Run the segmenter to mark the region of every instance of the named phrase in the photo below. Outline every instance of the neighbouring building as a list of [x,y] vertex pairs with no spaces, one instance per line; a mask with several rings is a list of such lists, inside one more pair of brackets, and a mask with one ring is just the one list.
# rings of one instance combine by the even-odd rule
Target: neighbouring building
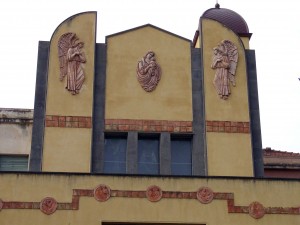
[[272,177],[291,178],[295,178],[300,179],[300,155],[299,153],[287,152],[272,150],[271,148],[267,148],[265,149],[264,150],[264,176],[267,177]]
[[33,119],[33,109],[0,109],[0,171],[28,171],[28,165],[29,157],[31,149],[31,142]]
[[[245,20],[237,13],[216,4],[215,8],[207,9],[200,18],[199,26],[192,41],[150,24],[107,36],[105,43],[96,43],[97,12],[85,12],[70,17],[61,23],[54,32],[50,41],[39,42],[34,114],[32,119],[32,110],[2,110],[0,129],[4,134],[1,138],[1,159],[7,167],[17,164],[15,172],[0,172],[0,225],[17,224],[21,225],[34,224],[87,224],[91,225],[144,224],[200,225],[221,224],[225,225],[240,224],[284,224],[295,225],[300,223],[300,179],[266,178],[264,174],[272,176],[269,170],[277,169],[279,162],[275,159],[278,152],[267,149],[262,151],[255,53],[249,46],[251,34]],[[293,167],[288,159],[282,166]],[[8,134],[16,136],[6,142]],[[27,162],[29,166],[26,172],[23,165]]]

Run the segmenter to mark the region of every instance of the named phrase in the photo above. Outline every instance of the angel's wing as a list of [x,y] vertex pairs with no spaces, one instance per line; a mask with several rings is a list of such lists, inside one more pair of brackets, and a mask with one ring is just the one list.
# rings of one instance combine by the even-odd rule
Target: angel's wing
[[67,54],[68,50],[71,46],[71,43],[72,39],[76,37],[76,34],[74,33],[69,32],[64,34],[59,38],[58,45],[58,53],[60,65],[60,80],[62,80],[67,74]]
[[226,49],[226,53],[227,52],[230,64],[229,72],[233,75],[235,75],[237,65],[238,61],[238,50],[236,46],[230,41],[229,40],[225,40],[223,41],[222,41]]

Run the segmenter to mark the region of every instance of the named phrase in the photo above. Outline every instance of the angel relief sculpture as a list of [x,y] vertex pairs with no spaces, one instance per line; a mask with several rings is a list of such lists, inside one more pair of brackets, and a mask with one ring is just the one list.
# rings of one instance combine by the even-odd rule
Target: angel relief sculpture
[[60,65],[60,80],[62,81],[66,75],[67,76],[66,89],[74,95],[78,94],[83,84],[85,77],[84,72],[82,66],[83,63],[86,63],[86,59],[84,54],[82,51],[84,44],[83,42],[77,42],[79,39],[75,33],[69,33],[62,34],[58,42],[58,50]]
[[138,62],[137,69],[137,78],[140,84],[145,91],[150,92],[154,90],[158,84],[159,81],[161,77],[161,71],[160,67],[157,63],[155,58],[155,54],[152,50],[146,53],[146,55]]
[[231,41],[227,40],[223,40],[219,45],[214,48],[213,49],[214,54],[213,56],[211,68],[216,70],[215,75],[213,82],[213,83],[218,94],[220,98],[225,100],[229,98],[227,97],[231,94],[230,85],[231,82],[232,86],[236,86],[235,78],[235,74],[238,60],[238,52],[237,48]]

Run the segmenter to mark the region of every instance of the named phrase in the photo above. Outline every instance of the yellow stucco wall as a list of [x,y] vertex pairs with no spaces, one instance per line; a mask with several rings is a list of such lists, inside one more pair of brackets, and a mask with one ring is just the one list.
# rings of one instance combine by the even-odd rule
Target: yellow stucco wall
[[[95,44],[96,20],[96,12],[89,12],[76,15],[63,22],[55,31],[51,39],[49,60],[48,79],[46,110],[47,115],[90,116],[92,115],[94,68]],[[79,94],[74,96],[65,89],[66,83],[66,76],[62,82],[59,78],[60,68],[58,53],[58,41],[62,34],[66,33],[71,32],[75,33],[79,39],[78,42],[84,42],[83,52],[85,53],[86,61],[83,65],[84,66],[85,80]]]
[[[87,12],[70,17],[60,25],[55,31],[51,39],[49,60],[48,81],[46,105],[46,115],[71,116],[76,116],[91,117],[93,109],[93,92],[94,70],[96,19],[96,12]],[[92,130],[89,128],[61,128],[45,127],[42,166],[43,171],[87,172],[90,170],[90,163]],[[65,89],[66,81],[66,76],[62,83],[59,78],[60,71],[59,66],[58,49],[57,44],[61,35],[68,32],[72,32],[76,34],[80,41],[84,42],[83,52],[86,58],[86,63],[82,64],[85,75],[85,80],[79,94],[73,95]]]
[[[245,56],[244,47],[242,41],[235,33],[218,22],[202,18],[201,31],[203,43],[202,43],[204,74],[205,104],[205,112],[206,120],[213,121],[233,121],[250,122],[249,113],[247,79]],[[221,176],[225,174],[232,176],[253,176],[252,152],[251,139],[250,133],[239,134],[237,133],[207,133],[208,174],[211,175]],[[239,55],[236,73],[236,87],[231,87],[231,94],[227,100],[220,99],[213,84],[213,80],[215,75],[215,70],[211,69],[213,50],[222,40],[229,40],[237,46]]]
[[[191,72],[191,63],[190,42],[177,37],[150,26],[146,26],[138,29],[112,36],[107,37],[106,101],[105,106],[105,119],[138,119],[161,120],[171,120],[192,121],[192,95]],[[156,62],[160,65],[162,73],[161,79],[154,91],[149,93],[143,90],[138,81],[136,75],[136,70],[138,62],[150,50],[154,51],[156,55]]]
[[[300,181],[262,180],[221,178],[217,179],[209,178],[174,178],[113,176],[44,174],[0,174],[0,198],[4,201],[40,202],[44,197],[54,197],[59,203],[72,201],[72,189],[94,189],[100,184],[108,185],[113,190],[126,190],[145,191],[150,185],[157,185],[164,191],[185,191],[196,192],[200,187],[205,186],[211,188],[214,192],[233,193],[236,206],[247,206],[254,201],[258,201],[265,207],[299,207],[300,191]],[[52,215],[46,215],[38,209],[1,209],[0,214],[0,225],[7,225],[15,224],[22,225],[42,224],[46,225],[61,224],[80,225],[84,224],[93,225],[99,225],[103,222],[114,222],[161,223],[200,224],[213,225],[217,224],[228,225],[236,224],[259,225],[280,225],[284,224],[293,225],[299,225],[300,215],[266,214],[262,219],[254,219],[246,213],[228,213],[226,200],[214,200],[208,204],[201,204],[197,199],[168,199],[164,198],[157,202],[153,203],[144,198],[112,197],[104,202],[97,201],[92,197],[80,197],[78,210],[56,210]]]
[[195,47],[196,48],[200,48],[200,38],[198,36],[197,41]]
[[45,136],[43,154],[42,167],[42,171],[63,172],[90,172],[91,144],[91,129],[83,128],[62,128],[50,127],[46,129]]
[[228,133],[219,133],[209,132],[205,134],[208,147],[207,155],[208,167],[208,174],[212,176],[253,176],[253,166],[252,157],[251,142],[250,135],[237,133],[236,134]]
[[249,42],[249,38],[247,37],[240,37],[243,43],[245,49],[250,49]]
[[[241,41],[237,35],[233,32],[216,21],[206,19],[202,19],[203,58],[204,74],[204,80],[205,96],[206,100],[205,104],[206,112],[206,120],[241,121],[249,121],[249,108],[248,104],[247,81],[245,57],[244,49]],[[213,48],[217,46],[222,40],[230,40],[237,46],[239,55],[237,68],[235,78],[236,76],[236,87],[231,87],[231,94],[227,101],[220,100],[213,84],[213,80],[215,75],[215,70],[211,69],[212,58],[213,54]]]

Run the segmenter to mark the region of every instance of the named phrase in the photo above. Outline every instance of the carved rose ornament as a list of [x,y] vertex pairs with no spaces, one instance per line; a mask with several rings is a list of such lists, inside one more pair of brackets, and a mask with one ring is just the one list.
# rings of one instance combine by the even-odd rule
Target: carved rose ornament
[[156,202],[160,200],[162,197],[162,192],[161,188],[155,185],[148,187],[147,191],[146,192],[147,199],[152,202]]
[[197,198],[201,203],[206,204],[210,203],[213,199],[214,195],[213,192],[210,188],[206,187],[201,187],[197,192]]
[[100,184],[102,185],[100,185],[94,189],[94,196],[96,200],[102,202],[107,201],[110,197],[111,192],[109,187],[106,185]]
[[48,215],[49,215],[55,212],[57,208],[57,202],[54,198],[50,197],[47,197],[43,199],[40,203],[40,210],[44,213]]

